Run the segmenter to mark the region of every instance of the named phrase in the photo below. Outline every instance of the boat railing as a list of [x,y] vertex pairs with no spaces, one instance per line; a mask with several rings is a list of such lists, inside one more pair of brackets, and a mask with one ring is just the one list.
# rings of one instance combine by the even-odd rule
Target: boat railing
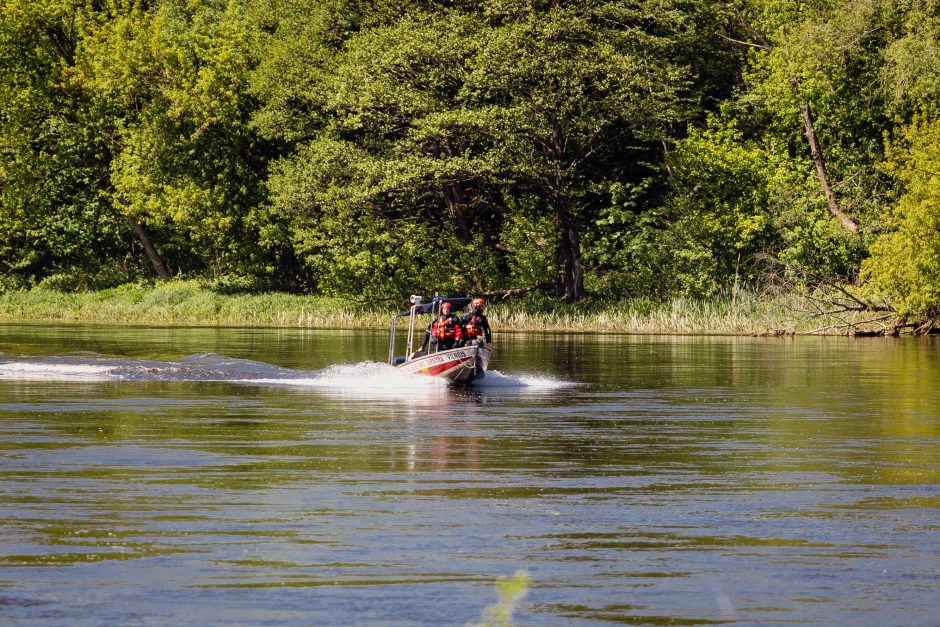
[[[408,311],[399,313],[392,316],[391,323],[388,358],[388,363],[395,366],[396,360],[395,351],[397,324],[399,318],[407,316],[409,320],[404,361],[410,361],[413,353],[414,334],[415,328],[416,312],[422,301],[422,297],[413,294],[410,299],[412,304]],[[439,304],[435,302],[432,305],[432,312],[436,311]]]
[[[416,318],[419,313],[423,315],[430,314],[433,321],[438,318],[442,304],[446,301],[450,301],[453,307],[460,310],[472,301],[469,297],[442,297],[435,293],[434,297],[429,303],[422,303],[422,297],[413,295],[411,299],[412,305],[408,311],[397,313],[392,316],[390,334],[388,360],[389,365],[396,365],[395,347],[398,319],[407,316],[409,319],[406,346],[404,358],[405,362],[411,361],[415,352],[414,341]],[[426,355],[440,351],[440,347],[435,342],[429,342]]]

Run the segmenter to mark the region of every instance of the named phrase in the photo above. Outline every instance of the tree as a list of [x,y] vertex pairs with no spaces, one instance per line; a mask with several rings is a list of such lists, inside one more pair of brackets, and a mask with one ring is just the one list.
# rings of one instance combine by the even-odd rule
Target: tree
[[[255,86],[267,103],[255,121],[267,135],[297,141],[298,147],[277,166],[272,182],[274,212],[287,222],[296,253],[306,260],[320,288],[331,293],[351,293],[392,287],[404,293],[420,289],[479,289],[490,271],[492,234],[498,232],[498,217],[484,181],[490,173],[482,143],[490,141],[485,113],[466,106],[458,93],[463,81],[465,60],[479,41],[474,32],[475,17],[457,12],[429,13],[419,9],[391,23],[376,23],[372,28],[345,28],[346,40],[337,41],[335,24],[355,22],[354,16],[336,14],[346,8],[321,9],[300,27],[290,20],[278,26],[298,44],[285,47],[277,32],[269,45],[268,61],[255,76]],[[288,89],[272,75],[296,62],[305,63],[308,71],[287,75],[293,86]],[[285,120],[294,120],[303,133],[285,133]]]
[[[871,113],[877,113],[878,108],[859,106],[859,98],[878,96],[871,85],[872,65],[877,57],[870,51],[880,45],[880,0],[816,0],[805,4],[795,0],[746,0],[729,4],[729,23],[734,34],[726,39],[750,47],[750,69],[747,76],[751,94],[750,101],[784,120],[797,114],[819,186],[829,211],[846,232],[858,234],[858,225],[838,200],[826,147],[864,139],[864,130],[871,131]],[[838,164],[858,168],[858,157],[871,159],[870,146],[855,146],[856,164]],[[833,121],[821,131],[830,137],[821,137],[819,113]],[[869,128],[863,130],[863,137],[857,136],[858,127],[868,123]],[[844,115],[850,111],[856,120]]]
[[507,193],[532,192],[552,214],[556,233],[556,263],[561,273],[557,292],[572,302],[585,296],[581,223],[606,202],[595,190],[609,191],[611,184],[624,174],[604,168],[605,160],[613,160],[629,169],[638,169],[649,148],[669,135],[669,129],[686,116],[681,97],[687,80],[687,70],[673,58],[669,36],[686,27],[684,14],[671,3],[637,4],[625,2],[522,3],[510,4],[495,2],[485,4],[492,29],[474,63],[466,89],[480,104],[491,103],[498,108],[492,119],[499,138],[499,158],[505,177],[514,183]]
[[[664,287],[695,296],[712,295],[725,285],[729,277],[752,284],[760,280],[759,269],[755,267],[755,259],[761,254],[780,247],[779,235],[775,228],[777,195],[782,188],[793,186],[795,173],[787,160],[759,142],[745,139],[733,121],[727,122],[714,115],[704,129],[691,129],[688,137],[678,142],[669,159],[673,194],[665,208],[670,227],[654,241],[666,251],[670,275],[660,279]],[[643,254],[652,255],[648,249]]]
[[168,276],[140,225],[145,225],[159,235],[165,252],[182,271],[209,270],[215,274],[254,272],[273,274],[276,268],[266,264],[256,242],[265,217],[255,210],[263,197],[263,178],[267,149],[247,124],[255,104],[247,89],[248,77],[254,65],[255,42],[241,2],[233,0],[168,0],[149,12],[138,6],[115,14],[79,47],[82,84],[115,111],[117,130],[111,137],[113,156],[110,193],[142,238],[158,273]]
[[[891,194],[886,175],[875,167],[883,154],[882,135],[892,126],[883,106],[878,78],[884,63],[883,52],[898,35],[899,9],[881,0],[815,0],[808,2],[785,0],[742,0],[723,5],[725,20],[718,36],[747,54],[739,85],[721,105],[704,133],[692,128],[690,139],[724,136],[731,154],[762,153],[775,174],[754,178],[751,160],[732,159],[716,170],[684,149],[679,151],[683,164],[673,164],[673,192],[667,205],[666,239],[675,244],[676,229],[684,230],[690,252],[700,250],[689,259],[728,287],[740,268],[754,267],[754,260],[767,254],[785,262],[793,278],[810,274],[852,280],[873,234],[879,230],[878,213]],[[718,238],[707,255],[702,249],[709,230],[689,229],[699,216],[713,215],[723,204],[708,192],[721,180],[728,182],[720,188],[738,190],[741,198],[754,194],[765,200],[753,207],[755,215],[767,211],[760,250],[745,246],[739,264],[734,254],[734,274],[728,270],[731,239]],[[721,264],[706,271],[707,262],[720,249]],[[758,187],[742,190],[739,183],[751,180]]]
[[63,0],[38,3],[22,0],[5,0],[0,6],[0,269],[8,285],[27,285],[55,272],[65,272],[77,267],[92,275],[110,264],[123,263],[128,229],[111,205],[107,196],[109,155],[106,139],[113,130],[110,118],[86,92],[72,81],[76,62],[76,50],[83,35],[97,27],[102,14],[90,5]]
[[886,105],[886,113],[907,120],[927,107],[935,106],[940,99],[940,5],[935,2],[898,3],[892,7],[886,26],[891,35],[881,54],[882,62],[877,77]]
[[[687,27],[684,14],[670,3],[638,7],[629,2],[509,3],[495,2],[464,6],[411,6],[401,15],[385,21],[356,22],[342,3],[299,28],[282,25],[290,34],[306,36],[291,50],[276,43],[272,50],[308,61],[311,74],[296,76],[300,101],[290,101],[268,70],[256,81],[270,102],[259,119],[268,131],[281,132],[283,120],[294,119],[311,139],[277,168],[274,208],[294,223],[295,241],[308,259],[330,259],[319,263],[321,276],[352,258],[387,258],[394,250],[415,252],[410,264],[439,263],[444,251],[461,261],[438,278],[451,287],[479,289],[520,250],[523,223],[544,224],[532,209],[550,216],[555,257],[545,270],[557,269],[558,293],[573,301],[585,296],[581,224],[603,203],[611,182],[623,174],[605,169],[605,160],[615,160],[620,168],[635,168],[686,114],[681,102],[687,71],[673,59],[668,36]],[[323,233],[336,213],[378,229],[410,219],[425,239],[396,249],[397,237],[347,238],[327,247],[335,238],[307,237],[301,233]],[[282,68],[291,65],[273,55],[268,68]],[[304,191],[286,179],[309,181]],[[311,155],[327,162],[312,167]],[[346,193],[332,193],[340,180]],[[548,275],[539,282],[556,282]]]
[[918,319],[916,326],[925,332],[934,329],[940,322],[940,239],[937,235],[940,231],[940,118],[933,116],[916,116],[911,123],[899,131],[889,145],[884,167],[901,185],[904,191],[897,203],[886,215],[887,232],[878,237],[871,248],[871,256],[863,262],[862,271],[863,286],[866,294],[887,304],[903,319]]

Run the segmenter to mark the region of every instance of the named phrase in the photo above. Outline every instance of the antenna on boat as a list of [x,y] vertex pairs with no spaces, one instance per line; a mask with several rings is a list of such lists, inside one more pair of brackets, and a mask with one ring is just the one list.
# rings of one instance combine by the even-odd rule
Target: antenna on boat
[[[432,320],[436,320],[438,317],[441,305],[439,297],[439,292],[435,291],[434,294],[431,305],[431,310]],[[431,341],[431,337],[428,344],[427,353],[430,354],[438,351],[438,346],[435,341]]]

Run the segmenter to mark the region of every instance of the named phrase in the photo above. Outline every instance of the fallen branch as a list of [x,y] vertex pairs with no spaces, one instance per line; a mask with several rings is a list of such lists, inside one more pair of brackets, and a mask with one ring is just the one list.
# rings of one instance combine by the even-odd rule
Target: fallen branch
[[870,303],[863,301],[848,291],[844,286],[837,284],[832,284],[837,290],[845,295],[849,299],[857,304],[862,309],[856,309],[860,311],[873,311],[893,312],[893,310],[887,307]]
[[538,285],[520,288],[504,290],[496,290],[491,292],[487,292],[484,296],[488,299],[494,299],[505,300],[512,297],[522,296],[527,293],[547,287],[543,283],[542,285]]
[[841,328],[856,327],[866,324],[869,324],[882,321],[893,317],[894,314],[885,314],[885,315],[866,320],[854,322],[842,322],[844,323],[830,325],[807,331],[806,334],[816,334]]

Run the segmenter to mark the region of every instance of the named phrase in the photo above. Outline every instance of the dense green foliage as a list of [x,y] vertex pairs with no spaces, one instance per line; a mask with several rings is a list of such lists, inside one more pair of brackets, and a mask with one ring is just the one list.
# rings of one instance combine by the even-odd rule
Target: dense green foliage
[[940,93],[940,5],[936,0],[474,0],[44,0],[0,0],[0,290],[43,285],[60,289],[101,288],[155,275],[210,279],[233,286],[341,296],[537,288],[563,298],[700,297],[737,289],[788,289],[812,279],[864,284],[864,293],[908,316],[940,311],[937,104]]
[[863,262],[863,274],[867,280],[866,288],[872,295],[883,300],[903,316],[927,315],[926,323],[935,324],[940,317],[940,216],[940,120],[935,117],[916,117],[911,124],[900,130],[895,140],[890,143],[885,168],[902,183],[903,194],[887,218],[889,230],[878,238],[872,246],[872,256]]

